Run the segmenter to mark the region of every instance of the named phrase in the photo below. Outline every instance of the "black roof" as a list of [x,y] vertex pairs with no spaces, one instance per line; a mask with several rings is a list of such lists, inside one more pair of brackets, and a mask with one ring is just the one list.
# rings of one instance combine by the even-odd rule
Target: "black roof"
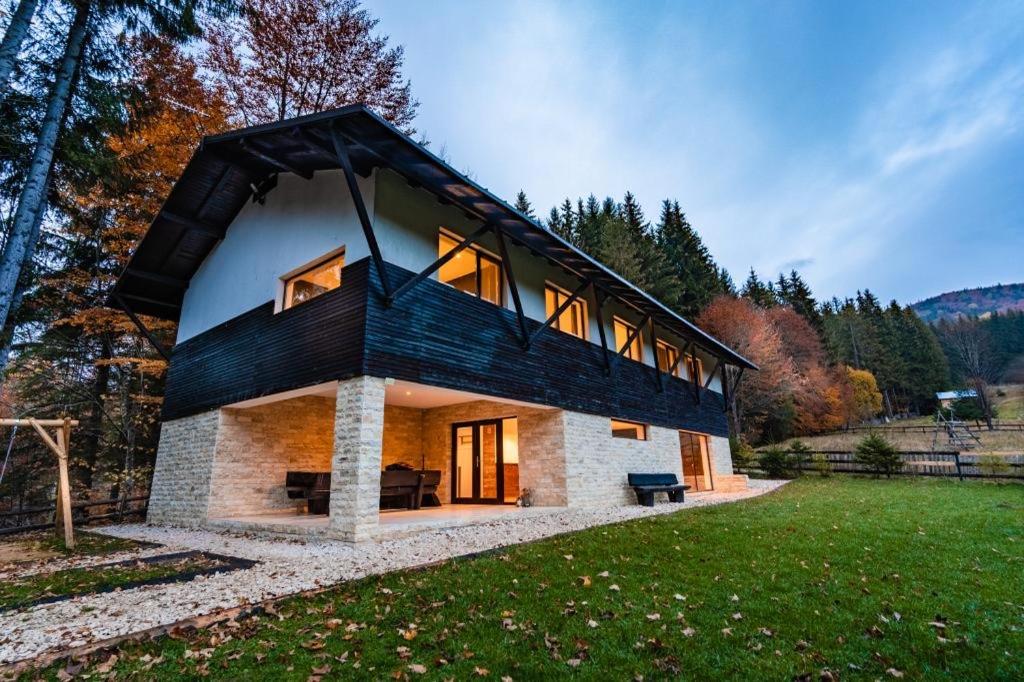
[[540,224],[522,214],[427,150],[362,104],[206,137],[197,149],[116,284],[110,303],[120,308],[119,295],[134,312],[177,321],[188,282],[224,234],[243,205],[255,194],[270,191],[279,173],[292,172],[310,178],[315,171],[341,168],[332,146],[330,128],[334,128],[344,140],[355,171],[366,176],[376,167],[392,169],[411,183],[435,194],[440,201],[460,207],[467,215],[500,226],[509,239],[550,260],[575,275],[591,281],[608,294],[651,316],[657,323],[732,364],[753,369],[757,366]]

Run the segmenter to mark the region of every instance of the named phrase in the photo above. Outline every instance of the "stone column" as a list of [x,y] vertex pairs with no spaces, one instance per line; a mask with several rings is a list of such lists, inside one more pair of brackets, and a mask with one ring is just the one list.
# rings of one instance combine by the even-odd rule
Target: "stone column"
[[385,392],[383,379],[369,376],[361,376],[339,383],[336,401],[330,508],[330,524],[332,535],[344,540],[357,541],[369,539],[377,528],[378,523]]

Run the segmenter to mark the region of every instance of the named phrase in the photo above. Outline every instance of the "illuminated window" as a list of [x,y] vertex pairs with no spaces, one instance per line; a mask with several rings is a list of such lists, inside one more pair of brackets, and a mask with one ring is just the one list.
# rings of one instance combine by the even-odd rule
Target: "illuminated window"
[[613,437],[620,438],[638,440],[647,440],[647,428],[645,424],[613,419],[611,419],[611,429]]
[[680,368],[678,360],[679,356],[679,352],[677,348],[665,342],[659,340],[656,347],[658,368],[664,372],[668,372],[671,368],[673,376],[680,376]]
[[[495,304],[501,305],[503,284],[499,260],[470,245],[457,254],[439,269],[439,280],[459,290]],[[446,232],[439,233],[438,252],[439,257],[456,248],[462,240]]]
[[709,450],[708,437],[704,434],[680,431],[680,442],[684,483],[696,491],[709,490],[713,488],[711,469],[709,459]]
[[344,266],[344,249],[339,252],[335,252],[294,274],[287,275],[283,278],[284,284],[284,295],[281,308],[287,309],[337,288],[341,286],[341,273]]
[[693,355],[687,355],[685,359],[687,365],[688,377],[692,383],[702,384],[704,379],[703,374],[703,365],[700,359]]
[[[552,324],[554,328],[585,340],[586,336],[587,319],[586,302],[580,298],[576,298]],[[550,317],[572,295],[548,283],[545,288],[546,316]]]
[[[627,342],[637,328],[615,316],[613,323],[615,342],[616,349],[620,352],[626,347]],[[636,333],[628,349],[624,355],[628,358],[639,362],[642,358],[642,334]]]

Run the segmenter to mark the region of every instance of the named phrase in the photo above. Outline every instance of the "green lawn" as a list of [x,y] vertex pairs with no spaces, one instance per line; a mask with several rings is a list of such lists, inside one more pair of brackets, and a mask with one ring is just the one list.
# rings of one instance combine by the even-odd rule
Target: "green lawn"
[[[116,663],[101,655],[86,666],[149,678],[306,679],[312,675],[364,678],[540,679],[572,675],[588,679],[657,679],[671,676],[785,679],[831,670],[837,678],[906,678],[1007,679],[1024,677],[1024,486],[906,480],[802,479],[774,494],[745,502],[594,529],[420,571],[402,572],[345,585],[317,598],[288,600],[272,614],[172,639],[129,645],[116,652]],[[55,679],[58,667],[44,673]]]

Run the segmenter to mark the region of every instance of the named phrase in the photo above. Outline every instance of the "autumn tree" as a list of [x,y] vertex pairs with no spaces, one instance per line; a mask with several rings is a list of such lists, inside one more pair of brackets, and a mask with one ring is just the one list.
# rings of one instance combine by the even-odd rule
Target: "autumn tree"
[[991,400],[988,394],[989,386],[997,380],[999,373],[999,366],[996,356],[993,352],[990,332],[978,318],[961,316],[951,321],[943,321],[938,328],[940,338],[956,364],[958,371],[975,391],[988,428],[993,429],[993,420]]
[[850,398],[850,416],[852,422],[861,422],[876,417],[883,409],[882,396],[874,376],[870,371],[846,367],[845,369],[852,391]]
[[411,95],[411,85],[402,75],[403,47],[388,47],[388,37],[375,34],[379,20],[360,7],[358,0],[247,0],[241,15],[217,23],[208,33],[203,65],[226,96],[232,115],[232,123],[246,126],[281,120],[361,102],[407,133],[413,134],[412,124],[418,104]]

